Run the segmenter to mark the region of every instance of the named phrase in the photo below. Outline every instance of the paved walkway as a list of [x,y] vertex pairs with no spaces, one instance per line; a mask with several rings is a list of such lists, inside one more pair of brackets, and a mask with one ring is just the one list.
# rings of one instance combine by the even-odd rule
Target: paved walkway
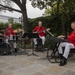
[[40,57],[32,56],[23,55],[11,56],[0,56],[0,75],[75,75],[75,58],[73,57],[72,56],[69,60],[68,58],[68,64],[66,66],[62,67],[59,66],[58,63],[52,64],[48,61],[46,57],[46,53],[38,53],[36,54]]

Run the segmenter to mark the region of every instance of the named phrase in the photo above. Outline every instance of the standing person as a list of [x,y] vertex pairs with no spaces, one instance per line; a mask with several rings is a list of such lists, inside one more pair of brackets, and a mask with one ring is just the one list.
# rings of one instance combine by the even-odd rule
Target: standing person
[[[41,37],[42,43],[42,48],[44,46],[45,40],[45,27],[43,26],[41,21],[39,21],[38,24],[39,25],[35,27],[33,31],[33,33],[38,33],[39,37],[40,39]],[[36,47],[38,43],[37,44],[37,39],[35,38],[33,39],[34,43],[35,47]]]
[[[6,43],[9,43],[8,40],[13,40],[15,35],[14,31],[12,27],[12,25],[13,24],[9,23],[7,28],[5,30],[4,36],[6,39]],[[17,52],[16,43],[16,42],[12,45],[14,45],[15,52]]]
[[[71,23],[71,27],[73,30],[69,36],[67,38],[68,42],[64,42],[60,43],[58,50],[61,58],[62,59],[59,65],[62,66],[66,65],[67,63],[67,59],[70,52],[71,47],[72,48],[75,48],[75,21]],[[58,38],[64,38],[66,36],[61,35],[63,36],[59,36]],[[64,54],[63,51],[62,46],[63,47],[65,47]]]

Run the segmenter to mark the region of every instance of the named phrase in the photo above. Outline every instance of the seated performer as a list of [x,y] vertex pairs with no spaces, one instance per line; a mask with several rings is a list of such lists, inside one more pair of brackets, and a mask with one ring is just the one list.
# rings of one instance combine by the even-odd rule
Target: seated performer
[[[67,41],[69,42],[64,42],[60,43],[58,50],[60,55],[61,61],[59,65],[62,66],[66,65],[67,63],[67,59],[70,52],[71,47],[72,48],[75,48],[75,21],[71,23],[71,27],[73,30],[71,34],[67,37]],[[58,38],[64,38],[66,36],[60,35],[62,36],[58,36]],[[63,51],[62,46],[63,47],[65,47],[64,54]]]
[[[39,25],[35,27],[33,31],[33,33],[38,33],[40,39],[41,37],[42,40],[42,48],[44,46],[45,40],[45,27],[43,26],[41,21],[39,21],[38,24]],[[35,38],[33,39],[35,47],[37,47],[37,43],[38,45],[37,40],[36,38]]]
[[[8,25],[8,29],[7,27],[5,30],[4,36],[6,40],[6,43],[9,43],[8,40],[13,40],[13,39],[15,35],[14,30],[12,28],[12,24],[10,22]],[[17,52],[16,43],[16,42],[12,45],[14,45],[15,52]]]

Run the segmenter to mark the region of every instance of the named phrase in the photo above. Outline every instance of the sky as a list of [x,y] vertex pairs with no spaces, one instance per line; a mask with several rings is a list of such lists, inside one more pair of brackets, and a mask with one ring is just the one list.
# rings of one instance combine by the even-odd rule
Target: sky
[[[38,8],[33,8],[30,1],[27,1],[27,12],[28,18],[32,18],[41,17],[45,10],[43,10],[45,9],[41,10]],[[5,11],[7,12],[1,12],[0,15],[2,15],[14,17],[18,18],[21,17],[22,14],[21,14],[17,12],[12,11],[14,12]],[[19,9],[19,7],[15,4],[12,6],[16,9]]]

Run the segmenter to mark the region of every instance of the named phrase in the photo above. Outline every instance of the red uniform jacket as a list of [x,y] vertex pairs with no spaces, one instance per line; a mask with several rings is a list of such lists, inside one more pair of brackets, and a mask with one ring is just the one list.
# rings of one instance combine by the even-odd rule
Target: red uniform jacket
[[71,43],[74,44],[75,47],[75,31],[74,31],[68,36],[67,40]]
[[8,32],[4,34],[6,36],[15,35],[14,30],[11,28],[6,28],[5,30]]
[[36,26],[33,31],[34,32],[36,32],[36,30],[40,37],[41,36],[45,36],[45,33],[43,32],[45,29],[45,27],[41,26],[43,27]]

